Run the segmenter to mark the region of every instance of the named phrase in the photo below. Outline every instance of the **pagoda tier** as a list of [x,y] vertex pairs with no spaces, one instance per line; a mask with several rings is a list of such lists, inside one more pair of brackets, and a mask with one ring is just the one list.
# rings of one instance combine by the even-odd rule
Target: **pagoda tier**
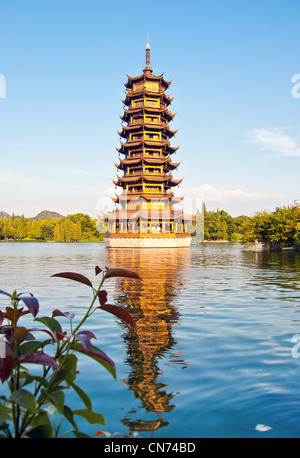
[[155,164],[161,171],[161,167],[163,167],[166,172],[177,169],[177,168],[180,164],[180,162],[176,163],[172,163],[170,158],[164,157],[166,158],[150,158],[146,156],[141,156],[143,157],[136,158],[124,159],[120,159],[120,163],[114,165],[120,170],[126,170],[128,165],[129,166],[133,166],[131,167],[138,166],[147,167],[147,164]]
[[130,123],[131,116],[139,117],[144,117],[151,116],[151,114],[156,113],[160,114],[166,121],[167,122],[172,121],[175,116],[169,109],[165,108],[153,108],[149,106],[141,106],[130,109],[125,109],[124,107],[124,114],[120,117],[122,121]]
[[[112,197],[113,202],[118,203],[116,204],[123,203],[121,202],[127,203],[131,200],[137,200],[137,196],[133,194],[128,195],[125,193],[121,195],[116,195],[116,197]],[[177,196],[175,197],[173,193],[169,193],[167,197],[158,199],[160,203],[165,201],[165,202],[172,206],[182,201],[184,197]],[[149,194],[145,196],[143,196],[143,201],[148,202],[155,201],[157,198],[156,194]]]
[[170,86],[172,81],[167,81],[163,78],[163,74],[159,76],[154,75],[151,70],[151,78],[149,78],[149,73],[145,71],[144,72],[144,73],[140,75],[135,77],[131,77],[127,75],[128,80],[125,84],[124,82],[125,87],[129,90],[133,88],[134,83],[137,83],[146,82],[150,80],[152,81],[156,81],[160,82],[160,86],[166,89]]
[[133,142],[123,142],[125,143],[120,142],[121,147],[116,149],[119,153],[127,155],[137,154],[140,155],[143,151],[145,155],[151,156],[151,152],[157,153],[159,150],[161,153],[161,157],[164,155],[169,155],[175,153],[179,147],[172,147],[168,140],[161,142],[157,142],[155,143],[143,140]]
[[165,137],[166,140],[175,136],[178,130],[171,131],[168,127],[168,125],[160,124],[162,125],[145,124],[143,124],[142,121],[138,124],[126,126],[122,126],[122,131],[117,133],[121,136],[119,137],[128,138],[128,135],[133,134],[131,135],[137,134],[137,135],[141,132],[143,132],[145,137],[149,131],[150,130],[154,132],[159,133],[160,133],[161,137]]
[[[171,130],[169,124],[174,118],[175,114],[170,113],[169,107],[173,100],[165,91],[170,87],[171,81],[166,81],[162,75],[158,76],[154,75],[150,66],[150,46],[147,42],[146,51],[146,67],[141,75],[134,77],[129,77],[125,84],[124,113],[120,117],[122,121],[121,129],[118,133],[120,137],[120,147],[116,148],[119,154],[119,163],[115,163],[117,170],[124,173],[113,181],[114,185],[123,189],[123,192],[112,199],[120,208],[105,217],[109,224],[109,232],[105,238],[107,246],[128,246],[123,244],[122,239],[129,240],[134,233],[135,246],[144,246],[136,241],[136,237],[148,238],[155,234],[155,239],[160,238],[160,244],[155,246],[188,246],[190,242],[189,236],[186,232],[187,216],[172,207],[184,198],[174,196],[173,188],[181,184],[182,179],[174,179],[172,172],[177,170],[181,162],[172,162],[171,157],[180,147],[172,146],[170,141],[176,134],[178,130]],[[164,245],[164,239],[168,239],[168,244]]]

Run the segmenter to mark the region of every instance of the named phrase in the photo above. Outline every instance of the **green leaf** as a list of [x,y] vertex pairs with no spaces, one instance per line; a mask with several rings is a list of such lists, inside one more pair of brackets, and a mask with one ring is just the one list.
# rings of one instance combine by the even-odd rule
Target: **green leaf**
[[63,414],[66,419],[71,423],[73,427],[77,430],[77,425],[75,421],[74,420],[73,411],[66,405],[64,405],[63,410]]
[[27,436],[31,438],[53,438],[53,429],[51,425],[41,424],[43,425],[39,425],[26,432],[26,436]]
[[4,406],[0,404],[0,422],[6,420],[11,420],[10,413],[9,415],[10,410],[11,409],[9,409]]
[[110,372],[112,376],[116,379],[116,370],[114,362],[103,352],[95,346],[91,346],[91,349],[88,351],[84,350],[84,349],[81,344],[74,342],[71,347],[74,350],[87,355],[102,365]]
[[[62,372],[65,371],[65,378],[67,385],[68,385],[76,379],[76,375],[77,363],[78,359],[76,355],[72,354],[71,354],[66,357],[65,359],[63,355],[62,357],[58,358],[58,360],[61,365],[63,364],[63,368]],[[66,373],[68,370],[68,374]]]
[[41,386],[46,387],[50,386],[49,385],[49,383],[44,377],[40,376],[32,376],[33,379],[38,382]]
[[90,438],[92,437],[88,435],[77,430],[73,431],[73,432],[76,438],[82,438],[82,439],[86,438]]
[[62,332],[62,329],[60,324],[56,319],[49,317],[42,317],[40,318],[35,318],[34,322],[35,321],[38,321],[43,323],[44,324],[53,332]]
[[46,387],[50,384],[48,382],[44,377],[40,376],[34,376],[30,374],[26,371],[22,371],[21,373],[20,371],[20,387],[23,387],[36,381],[43,386]]
[[77,410],[74,410],[73,413],[74,415],[78,415],[83,417],[91,424],[100,424],[104,426],[106,426],[105,424],[105,420],[102,414],[93,412],[93,411],[86,409],[81,409]]
[[53,437],[53,429],[48,414],[44,411],[42,411],[36,416],[35,417],[31,423],[31,425],[30,430],[26,431],[26,436],[36,438],[42,437],[48,438]]
[[88,396],[81,388],[73,383],[70,384],[74,390],[78,395],[84,403],[86,407],[88,410],[92,410],[92,404],[89,397]]
[[45,393],[47,397],[51,402],[57,409],[59,413],[62,413],[63,411],[64,404],[65,400],[65,396],[62,390],[61,389],[50,393]]
[[54,387],[54,390],[52,391],[55,391],[57,387],[60,383],[65,381],[68,386],[68,380],[74,378],[74,373],[76,379],[76,375],[77,374],[72,371],[67,370],[63,369],[61,369],[55,373],[55,377],[52,381],[52,387]]
[[16,327],[14,332],[14,336],[17,343],[20,344],[25,340],[30,331],[31,330],[23,326],[18,326],[20,327]]
[[32,353],[45,346],[53,342],[52,339],[48,339],[45,341],[36,341],[36,340],[25,342],[20,346],[20,354],[23,355],[27,354],[28,353]]
[[36,403],[35,398],[32,393],[28,391],[23,389],[19,389],[12,393],[8,400],[19,405],[27,410],[30,414],[34,414],[37,413]]

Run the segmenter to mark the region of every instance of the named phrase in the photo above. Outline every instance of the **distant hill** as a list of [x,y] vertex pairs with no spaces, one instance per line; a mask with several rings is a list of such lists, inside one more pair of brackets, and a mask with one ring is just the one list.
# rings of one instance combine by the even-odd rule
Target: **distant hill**
[[0,219],[4,219],[9,218],[12,216],[7,213],[8,212],[1,211],[0,212]]
[[30,220],[48,219],[54,219],[63,218],[63,215],[62,215],[58,213],[53,211],[43,210],[34,217],[29,219],[32,219]]
[[[53,211],[43,210],[34,217],[29,218],[27,218],[31,220],[48,219],[54,219],[63,218],[63,215]],[[4,219],[12,217],[8,213],[4,211],[0,211],[0,219]],[[14,215],[15,219],[19,219],[21,217],[18,215]]]

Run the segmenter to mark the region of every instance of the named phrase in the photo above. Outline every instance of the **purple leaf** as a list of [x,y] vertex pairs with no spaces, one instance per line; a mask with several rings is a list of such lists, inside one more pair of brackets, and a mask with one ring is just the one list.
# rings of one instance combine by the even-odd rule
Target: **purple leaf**
[[20,300],[24,302],[30,312],[35,318],[38,313],[39,309],[39,304],[38,300],[35,297],[31,296],[33,297],[28,297],[20,298]]
[[95,334],[91,331],[85,330],[86,331],[81,331],[75,335],[81,335],[81,334],[85,335],[90,339],[95,338],[96,340],[96,338]]
[[87,285],[93,288],[93,286],[90,280],[86,277],[80,274],[71,272],[63,272],[61,273],[60,273],[52,275],[52,277],[60,277],[70,279]]
[[111,269],[110,268],[106,274],[106,278],[115,277],[128,277],[137,279],[141,280],[141,277],[137,274],[136,273],[126,269],[114,268]]
[[55,333],[58,341],[60,341],[66,337],[67,336],[67,332],[66,331],[61,333],[59,332],[57,332]]
[[98,275],[102,270],[99,266],[95,266],[95,275]]
[[67,312],[63,312],[57,309],[55,309],[52,313],[52,317],[61,316],[63,316],[69,319],[70,320],[72,320],[75,316],[75,314],[73,313]]
[[99,301],[101,306],[105,304],[107,300],[107,292],[108,291],[102,290],[100,291],[99,291],[98,295]]
[[15,347],[17,342],[16,341],[14,333],[14,330],[12,326],[10,326],[6,325],[8,326],[3,326],[1,329],[1,333],[4,334],[9,344],[13,347]]
[[3,294],[9,296],[11,299],[11,294],[8,293],[2,290],[0,290],[0,294]]
[[35,328],[31,328],[31,331],[38,332],[43,332],[47,333],[51,337],[54,342],[55,340],[55,338],[53,334],[50,330],[46,329]]
[[104,353],[100,351],[94,347],[93,347],[88,351],[87,351],[83,348],[81,349],[79,348],[76,350],[89,356],[101,363],[104,363],[105,365],[115,377],[115,373],[116,367],[114,362]]
[[111,304],[105,304],[97,308],[102,309],[112,314],[121,319],[129,324],[133,327],[137,326],[136,325],[131,315],[123,308],[119,306]]
[[92,346],[91,343],[91,339],[97,337],[90,331],[82,331],[76,334],[75,334],[77,338],[81,343],[85,351],[88,352],[90,351]]
[[8,379],[13,369],[14,362],[13,355],[12,351],[10,347],[7,343],[2,341],[3,342],[0,342],[1,347],[0,348],[0,378],[3,384],[7,379]]
[[27,363],[40,364],[46,366],[50,366],[55,371],[59,369],[60,367],[59,365],[54,358],[42,352],[33,352],[35,353],[25,354],[14,359],[15,363],[21,363],[19,364]]
[[6,312],[4,312],[0,311],[0,318],[3,320],[5,318],[16,324],[15,322],[15,317],[16,319],[17,322],[19,318],[24,315],[30,313],[28,310],[24,312],[23,311],[23,307],[17,309],[16,316],[16,318],[14,309],[10,307],[6,307]]

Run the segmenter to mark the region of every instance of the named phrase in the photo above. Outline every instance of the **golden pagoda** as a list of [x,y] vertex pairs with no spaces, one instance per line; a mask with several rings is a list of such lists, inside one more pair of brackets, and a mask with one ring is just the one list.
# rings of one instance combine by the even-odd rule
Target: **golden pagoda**
[[180,162],[172,162],[172,156],[179,148],[171,146],[170,139],[178,132],[169,129],[169,123],[174,117],[169,108],[173,99],[166,92],[172,82],[164,80],[163,75],[157,76],[153,74],[150,65],[150,46],[147,40],[146,49],[146,65],[141,75],[134,77],[128,77],[128,82],[124,83],[126,88],[126,97],[122,101],[124,105],[124,112],[121,118],[123,122],[121,132],[118,132],[121,138],[120,146],[117,150],[119,154],[119,163],[115,164],[117,170],[123,174],[117,175],[117,179],[113,181],[116,187],[124,188],[122,194],[112,199],[119,207],[114,211],[105,215],[105,219],[108,223],[108,231],[105,237],[105,243],[107,247],[128,247],[132,248],[153,247],[188,247],[192,239],[187,231],[187,224],[189,217],[180,210],[175,210],[174,205],[182,201],[183,197],[175,197],[172,188],[177,186],[183,181],[174,179],[172,173],[179,166]]

